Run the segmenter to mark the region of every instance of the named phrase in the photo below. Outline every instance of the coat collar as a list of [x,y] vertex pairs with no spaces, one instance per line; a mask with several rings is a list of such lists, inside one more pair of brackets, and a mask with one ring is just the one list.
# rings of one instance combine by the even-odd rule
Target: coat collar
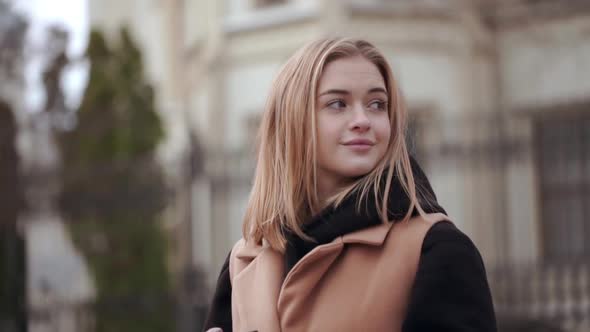
[[237,250],[236,254],[236,258],[248,261],[252,260],[266,248],[270,248],[265,244],[261,245],[253,244],[250,242],[245,242],[247,243],[243,246],[236,248]]
[[385,239],[394,222],[388,222],[390,223],[373,226],[363,229],[346,234],[342,236],[342,241],[347,244],[363,244],[375,246],[381,246]]
[[[344,243],[356,243],[377,246],[381,246],[384,242],[387,236],[394,224],[403,223],[407,225],[407,223],[411,223],[413,219],[418,218],[423,218],[423,217],[419,215],[404,221],[391,221],[386,224],[377,225],[346,234],[342,238]],[[450,222],[449,217],[444,213],[437,212],[439,213],[427,213],[424,217],[424,220],[432,224],[439,221],[445,220]]]
[[[386,224],[382,224],[366,228],[346,234],[335,239],[331,243],[341,241],[345,244],[361,244],[373,246],[381,246],[384,242],[391,229],[396,222],[393,221]],[[250,261],[257,257],[265,249],[271,250],[267,244],[257,245],[250,243],[246,243],[245,245],[240,247],[236,253],[236,257],[246,261]],[[444,213],[433,213],[431,214],[427,214],[425,220],[432,223],[441,220],[451,221]],[[411,222],[412,219],[405,221],[398,221],[401,222]]]
[[[394,222],[388,222],[390,223],[373,226],[349,233],[339,237],[333,240],[332,243],[341,241],[345,244],[361,244],[373,246],[381,246],[383,243]],[[259,245],[250,243],[246,243],[244,246],[240,247],[236,253],[236,257],[242,260],[249,261],[254,259],[265,249],[271,250],[269,246],[266,244]]]

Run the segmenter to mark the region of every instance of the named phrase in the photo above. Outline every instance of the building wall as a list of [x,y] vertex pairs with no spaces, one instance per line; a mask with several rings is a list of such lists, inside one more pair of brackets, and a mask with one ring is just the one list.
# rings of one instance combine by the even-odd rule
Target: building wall
[[[532,121],[543,112],[560,111],[569,111],[571,105],[586,102],[590,93],[590,83],[586,78],[590,73],[590,15],[586,10],[543,20],[533,17],[522,17],[517,23],[507,24],[498,30],[498,50],[501,74],[500,78],[503,108],[519,119],[516,125],[522,136],[530,139],[533,134]],[[525,162],[511,164],[507,171],[508,176],[509,230],[511,249],[510,258],[521,261],[536,260],[540,258],[541,233],[539,221],[540,205],[538,194],[538,175],[534,166],[534,157],[531,152],[523,156]]]
[[565,17],[546,22],[531,21],[501,30],[499,34],[499,46],[502,64],[502,84],[505,88],[505,101],[508,108],[515,109],[550,104],[567,103],[568,101],[586,98],[590,93],[590,82],[584,78],[590,76],[590,15],[584,13]]
[[[292,53],[306,42],[323,35],[337,34],[367,38],[382,49],[392,64],[394,73],[398,78],[410,109],[428,109],[434,117],[444,117],[468,113],[493,111],[495,96],[495,57],[493,41],[488,32],[469,10],[457,14],[443,6],[432,11],[410,12],[401,16],[396,8],[360,7],[353,5],[335,14],[329,12],[328,3],[319,1],[314,4],[310,2],[293,2],[286,5],[254,11],[245,7],[231,11],[224,21],[225,36],[223,50],[220,54],[222,70],[213,69],[214,80],[220,81],[220,91],[216,92],[216,103],[200,111],[211,113],[209,131],[215,145],[231,150],[247,149],[252,135],[246,122],[261,113],[273,76]],[[466,174],[461,169],[449,164],[442,167],[434,167],[428,172],[440,200],[458,225],[474,238],[489,260],[495,259],[496,247],[502,247],[500,237],[491,231],[494,214],[473,215],[473,206],[487,200],[469,201],[476,189],[478,174]],[[227,230],[219,227],[219,231],[239,236],[241,218],[232,218]],[[443,133],[450,140],[461,139],[451,127]],[[232,237],[218,249],[226,253],[236,238]],[[237,208],[241,213],[245,206],[245,199],[234,199],[244,205]]]
[[[91,1],[91,14],[101,26],[115,26],[117,22],[130,21],[146,50],[149,70],[166,100],[180,99],[163,105],[183,104],[190,112],[188,119],[206,155],[215,157],[205,166],[205,172],[193,185],[193,244],[194,259],[214,276],[232,245],[240,235],[240,227],[249,189],[249,171],[240,173],[244,181],[232,184],[219,180],[234,169],[218,155],[252,151],[252,125],[260,114],[273,77],[289,56],[299,47],[313,38],[335,34],[367,38],[375,43],[388,57],[399,80],[411,112],[422,112],[433,122],[445,123],[433,132],[427,132],[419,139],[436,148],[444,144],[463,146],[466,141],[485,142],[498,138],[494,123],[487,125],[485,118],[500,114],[510,122],[508,135],[524,142],[532,138],[532,125],[528,111],[581,99],[590,93],[587,77],[590,70],[590,19],[582,12],[549,19],[522,20],[514,17],[491,24],[474,5],[450,1],[405,2],[310,0],[289,1],[285,4],[258,9],[248,0],[208,1],[187,1],[183,7],[184,29],[170,27],[174,1],[146,2],[102,1]],[[465,161],[449,156],[431,160],[425,166],[439,200],[460,228],[472,237],[490,266],[508,259],[524,261],[536,260],[539,255],[539,238],[537,184],[532,149],[526,149],[499,166],[485,160],[466,170]],[[189,60],[187,66],[170,64],[173,60],[158,41],[170,38],[170,30],[181,34],[181,55]],[[456,118],[482,118],[475,126],[463,127]],[[170,117],[172,135],[188,118]],[[186,83],[184,95],[172,97],[179,80]],[[172,156],[178,152],[166,149]]]
[[[588,105],[590,64],[590,7],[585,0],[563,1],[471,1],[294,0],[258,9],[254,0],[184,0],[133,1],[91,0],[93,24],[110,30],[122,23],[130,24],[144,51],[148,72],[158,91],[158,101],[167,122],[169,137],[161,150],[165,160],[182,160],[187,144],[185,135],[188,127],[197,139],[203,163],[203,172],[197,174],[190,186],[183,186],[180,175],[181,197],[174,206],[170,227],[176,231],[182,245],[176,258],[178,265],[189,259],[207,272],[209,285],[213,286],[220,268],[232,245],[241,235],[241,224],[249,193],[254,162],[253,135],[274,76],[290,55],[306,42],[322,36],[341,35],[365,38],[375,43],[389,59],[407,102],[411,115],[419,121],[421,127],[416,139],[426,152],[423,165],[441,204],[459,227],[473,239],[483,255],[499,308],[512,313],[511,302],[529,308],[531,301],[519,302],[519,296],[528,294],[524,288],[511,288],[511,281],[528,287],[529,281],[518,282],[513,270],[502,270],[503,265],[516,264],[531,268],[535,277],[548,281],[552,287],[573,276],[567,272],[548,275],[530,264],[543,260],[539,179],[534,142],[534,122],[538,115],[547,112],[567,112],[576,105]],[[560,294],[551,299],[531,281],[535,308],[549,307],[549,314],[562,309]],[[190,231],[190,240],[182,234]]]

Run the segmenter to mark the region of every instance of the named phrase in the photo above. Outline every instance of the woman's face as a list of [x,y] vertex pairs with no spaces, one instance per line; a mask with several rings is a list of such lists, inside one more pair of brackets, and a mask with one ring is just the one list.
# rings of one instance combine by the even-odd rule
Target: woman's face
[[348,182],[353,178],[367,174],[375,167],[384,155],[387,149],[391,132],[388,111],[388,95],[383,77],[375,65],[363,57],[355,56],[335,60],[326,65],[319,81],[316,104],[317,130],[317,151],[318,177],[321,194],[333,194],[337,187]]

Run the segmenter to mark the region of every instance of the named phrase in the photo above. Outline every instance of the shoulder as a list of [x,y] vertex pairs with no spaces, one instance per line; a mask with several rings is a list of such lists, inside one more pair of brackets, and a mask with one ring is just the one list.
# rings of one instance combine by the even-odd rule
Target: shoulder
[[480,257],[478,249],[470,238],[452,223],[447,221],[442,221],[433,225],[427,232],[422,245],[421,254],[422,256],[435,253],[441,255],[447,252],[451,252],[455,253],[460,252],[466,254],[470,253],[476,256]]
[[450,222],[441,221],[432,226],[426,234],[422,246],[418,268],[413,287],[406,320],[404,324],[404,331],[421,331],[425,330],[450,331],[496,331],[494,308],[483,261],[478,250],[470,238]]
[[461,275],[461,279],[478,279],[484,281],[486,280],[486,273],[484,263],[479,250],[470,238],[453,224],[446,221],[441,221],[432,226],[426,234],[422,246],[417,274],[431,274],[440,278],[457,276]]

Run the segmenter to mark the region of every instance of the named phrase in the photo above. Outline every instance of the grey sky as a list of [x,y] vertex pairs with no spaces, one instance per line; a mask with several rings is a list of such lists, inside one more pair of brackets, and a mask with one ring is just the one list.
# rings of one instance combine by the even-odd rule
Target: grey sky
[[[42,45],[45,40],[44,29],[53,24],[59,24],[65,27],[71,36],[68,46],[68,55],[73,58],[80,57],[85,50],[88,40],[88,29],[89,29],[87,0],[20,0],[15,3],[16,7],[31,19],[31,26],[28,37],[31,45]],[[62,79],[62,86],[66,91],[66,101],[69,106],[76,107],[78,104],[87,79],[87,63],[80,63],[69,68]],[[34,112],[39,110],[45,98],[41,83],[40,70],[42,63],[42,57],[35,55],[26,71],[28,92],[26,103],[27,109]]]

